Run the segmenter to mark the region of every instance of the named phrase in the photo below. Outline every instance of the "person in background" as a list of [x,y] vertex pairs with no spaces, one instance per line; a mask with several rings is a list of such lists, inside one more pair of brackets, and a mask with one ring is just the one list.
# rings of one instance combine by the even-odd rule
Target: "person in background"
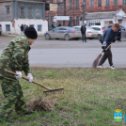
[[109,21],[108,29],[109,28],[111,28],[113,24],[113,21]]
[[59,23],[58,26],[59,27],[62,25]]
[[101,43],[102,43],[102,47],[104,54],[101,59],[99,63],[97,68],[102,68],[103,63],[106,61],[107,58],[111,69],[114,69],[113,60],[112,59],[111,44],[113,42],[115,42],[115,38],[119,29],[120,29],[120,25],[118,23],[114,23],[116,24],[113,24],[111,28],[109,28],[104,32],[103,37]]
[[118,19],[118,22],[120,26],[120,30],[119,28],[116,39],[120,42],[121,42],[121,40],[122,32],[121,34],[122,30],[121,32],[122,24],[122,19]]
[[51,26],[51,29],[54,29],[55,27],[53,23]]
[[86,43],[87,42],[86,37],[86,25],[84,25],[86,24],[82,25],[80,30],[81,30],[82,37],[82,41]]
[[21,32],[24,32],[24,26],[23,23],[20,27]]
[[[7,119],[10,117],[11,117],[11,114],[14,110],[18,115],[22,115],[29,114],[31,113],[26,109],[25,101],[24,103],[23,97],[23,93],[19,80],[22,76],[22,72],[23,70],[25,74],[30,83],[33,81],[33,78],[30,67],[29,68],[28,52],[30,51],[31,47],[30,47],[37,38],[37,32],[34,27],[27,27],[24,32],[24,35],[22,36],[17,37],[12,40],[11,41],[9,45],[4,49],[0,57],[0,82],[3,94],[5,98],[3,103],[1,104],[0,109],[0,121]],[[9,73],[6,71],[11,71],[15,73],[15,75]]]

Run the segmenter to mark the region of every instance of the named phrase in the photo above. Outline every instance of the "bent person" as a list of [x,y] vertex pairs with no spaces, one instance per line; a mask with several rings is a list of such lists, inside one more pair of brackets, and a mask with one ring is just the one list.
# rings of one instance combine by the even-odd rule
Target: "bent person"
[[109,28],[105,31],[101,42],[102,42],[102,47],[104,54],[101,59],[97,67],[98,68],[102,68],[102,66],[106,60],[107,58],[111,69],[114,69],[113,58],[112,60],[113,56],[112,58],[111,45],[111,43],[116,41],[115,40],[115,39],[117,35],[118,29],[119,31],[120,26],[117,22],[116,24],[113,24],[111,28]]
[[[24,35],[22,36],[17,37],[11,41],[9,45],[4,49],[0,57],[0,81],[3,94],[5,98],[4,102],[1,104],[0,109],[0,120],[5,119],[9,117],[12,111],[14,111],[18,114],[28,114],[31,112],[27,111],[25,103],[23,99],[23,94],[21,86],[19,82],[19,80],[22,76],[22,72],[23,70],[26,76],[30,83],[31,82],[33,81],[33,77],[29,66],[28,53],[30,51],[31,47],[30,47],[37,38],[38,35],[37,34],[36,30],[32,27],[27,27],[24,32]],[[13,75],[7,72],[7,70],[16,73],[16,75]]]

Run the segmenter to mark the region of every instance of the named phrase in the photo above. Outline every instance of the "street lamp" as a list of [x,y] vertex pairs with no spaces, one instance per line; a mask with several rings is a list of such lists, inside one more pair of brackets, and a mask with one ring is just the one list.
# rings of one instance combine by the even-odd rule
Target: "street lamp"
[[84,26],[85,14],[86,6],[86,2],[87,1],[83,0],[82,7],[82,11],[83,9],[82,14],[82,23]]

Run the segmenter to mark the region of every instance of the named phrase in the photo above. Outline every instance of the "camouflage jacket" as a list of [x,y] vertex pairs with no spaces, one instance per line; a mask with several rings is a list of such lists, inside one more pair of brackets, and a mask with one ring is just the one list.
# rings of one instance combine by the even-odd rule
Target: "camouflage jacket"
[[[10,70],[15,72],[16,70],[23,71],[24,71],[26,75],[30,72],[29,63],[28,57],[28,53],[30,49],[30,46],[29,46],[27,38],[24,36],[19,36],[21,37],[17,37],[11,41],[9,45],[5,48],[0,56],[0,70],[2,71],[6,70],[4,69]],[[4,72],[2,73],[1,71],[2,75],[6,76],[5,75],[7,74],[3,74]]]

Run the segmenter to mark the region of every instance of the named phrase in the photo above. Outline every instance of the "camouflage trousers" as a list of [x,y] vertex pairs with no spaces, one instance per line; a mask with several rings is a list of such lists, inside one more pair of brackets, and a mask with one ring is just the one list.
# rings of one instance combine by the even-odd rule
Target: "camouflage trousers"
[[0,115],[8,114],[15,110],[16,112],[24,110],[25,106],[25,102],[23,100],[23,94],[22,89],[18,80],[4,79],[6,78],[2,79],[0,80],[2,81],[0,81],[3,94],[5,98],[5,101],[1,104],[0,109]]

